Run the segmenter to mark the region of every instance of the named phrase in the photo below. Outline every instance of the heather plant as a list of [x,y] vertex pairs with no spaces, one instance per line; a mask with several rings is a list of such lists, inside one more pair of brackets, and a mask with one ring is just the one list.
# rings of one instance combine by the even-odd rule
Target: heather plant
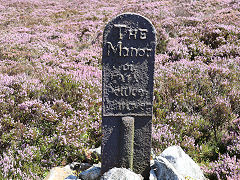
[[[10,95],[5,94],[1,102],[2,115],[1,122],[1,149],[3,156],[0,162],[3,168],[4,173],[2,178],[16,178],[25,177],[24,172],[27,177],[41,177],[46,170],[50,167],[69,162],[85,159],[85,148],[90,147],[94,144],[99,144],[99,118],[99,99],[98,94],[99,88],[89,82],[82,82],[82,84],[72,80],[70,77],[61,75],[45,80],[48,82],[42,82],[45,86],[37,85],[38,81],[35,82],[30,89],[30,83],[26,81],[27,76],[21,75],[19,79],[10,77],[6,75],[5,79],[9,78],[9,81],[3,81],[1,85],[3,85],[3,89],[8,88],[12,90]],[[9,99],[13,99],[12,108],[3,104],[8,103]],[[6,160],[6,157],[12,157],[11,163]],[[93,92],[86,92],[91,86]],[[84,102],[75,104],[82,99]],[[13,172],[13,169],[18,169],[18,172]],[[87,123],[91,120],[91,124]],[[5,112],[10,113],[5,115]],[[9,152],[10,154],[4,153]]]
[[150,19],[156,28],[157,36],[156,62],[155,67],[154,112],[152,140],[155,151],[159,153],[171,145],[179,145],[198,163],[202,166],[206,176],[210,179],[239,179],[240,139],[239,133],[240,103],[240,66],[239,49],[240,45],[239,17],[240,3],[235,0],[206,0],[202,1],[186,0],[139,1],[135,0],[119,1],[91,0],[87,1],[43,0],[0,0],[0,129],[0,179],[40,179],[45,176],[51,167],[65,165],[74,161],[91,161],[88,157],[88,149],[101,145],[101,51],[102,31],[106,23],[115,16],[124,12],[135,12],[145,16]]

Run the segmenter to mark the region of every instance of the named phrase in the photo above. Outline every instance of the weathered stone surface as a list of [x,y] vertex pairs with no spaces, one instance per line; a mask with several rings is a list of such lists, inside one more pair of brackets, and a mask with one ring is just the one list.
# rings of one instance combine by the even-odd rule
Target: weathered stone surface
[[121,140],[120,145],[121,149],[120,156],[120,166],[129,169],[129,167],[132,171],[133,167],[133,157],[134,139],[134,118],[132,117],[123,117],[121,123],[121,127],[120,136]]
[[156,44],[155,35],[155,29],[149,20],[139,15],[128,13],[126,14],[121,14],[107,24],[104,31],[103,38],[103,56],[102,60],[103,66],[103,109],[102,130],[103,134],[102,145],[102,173],[103,173],[114,167],[121,167],[121,127],[121,122],[123,117],[134,117],[134,141],[133,164],[133,171],[142,175],[147,179],[149,178],[150,164],[151,140],[152,114],[153,90],[153,78],[154,70],[155,48]]
[[123,168],[114,168],[105,173],[104,174],[101,178],[100,180],[143,180],[143,177],[141,175],[137,174],[136,174],[133,172],[127,169]]
[[44,179],[45,180],[63,180],[67,177],[74,174],[73,173],[70,169],[69,166],[65,166],[67,167],[55,167],[51,169],[49,173]]
[[153,79],[154,69],[155,45],[156,45],[155,34],[155,30],[150,21],[140,15],[127,13],[120,15],[107,24],[104,31],[103,38],[103,56],[102,60],[103,64],[103,116],[152,116]]
[[90,168],[84,171],[79,174],[79,177],[84,180],[95,180],[101,177],[101,171],[100,164],[96,165],[94,165]]
[[185,177],[189,177],[193,179],[201,180],[205,179],[204,175],[199,166],[183,151],[181,147],[177,146],[172,146],[166,149],[161,153],[161,157],[163,157],[167,159],[177,171],[178,172]]
[[152,167],[155,171],[156,177],[157,175],[157,180],[184,180],[184,177],[180,174],[177,171],[170,162],[166,159],[160,156],[155,159],[155,163],[153,167]]

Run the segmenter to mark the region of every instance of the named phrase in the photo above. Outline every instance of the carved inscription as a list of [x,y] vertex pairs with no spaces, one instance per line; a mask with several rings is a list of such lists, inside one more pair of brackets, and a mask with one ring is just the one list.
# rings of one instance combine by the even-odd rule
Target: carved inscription
[[127,97],[131,96],[133,97],[137,97],[141,96],[139,97],[147,96],[147,93],[149,93],[145,90],[140,88],[138,89],[139,88],[129,87],[119,87],[114,89],[114,88],[110,86],[106,88],[106,90],[105,94],[109,94],[114,95],[118,97]]
[[107,42],[107,48],[108,46],[107,52],[108,56],[113,55],[117,55],[121,57],[121,56],[125,57],[130,56],[134,57],[133,56],[137,57],[138,56],[142,57],[145,56],[149,57],[151,54],[149,53],[153,50],[145,47],[146,48],[139,48],[133,47],[127,48],[129,47],[123,47],[122,43],[123,42],[119,41],[116,46],[113,46],[111,42]]
[[121,24],[114,24],[114,28],[115,27],[119,28],[119,39],[123,39],[124,34],[121,32],[123,32],[122,29],[124,28],[128,29],[128,39],[132,39],[130,38],[133,37],[133,39],[137,39],[137,37],[140,39],[145,39],[147,38],[147,34],[145,34],[149,31],[146,29],[140,29],[142,28],[136,29],[137,28],[133,29],[129,28],[127,25]]
[[115,111],[133,111],[138,112],[147,111],[151,111],[151,106],[153,105],[149,103],[137,102],[123,102],[109,101],[111,102],[105,107]]
[[122,21],[124,22],[113,23],[106,29],[104,35],[103,60],[103,116],[134,115],[152,115],[152,103],[153,69],[153,64],[155,49],[155,44],[151,43],[156,41],[151,35],[153,33],[147,28],[140,24],[131,23]]
[[[118,38],[119,40],[116,45],[113,45],[112,42],[107,42],[107,54],[108,56],[112,55],[116,55],[126,57],[130,56],[133,57],[133,56],[137,57],[137,56],[141,57],[145,56],[149,57],[151,54],[152,49],[151,48],[143,47],[145,48],[133,47],[128,47],[124,46],[121,40],[125,37],[129,40],[135,40],[140,39],[138,40],[143,40],[147,39],[147,34],[148,30],[146,29],[138,28],[131,29],[133,28],[126,26],[128,25],[120,24],[114,24],[114,27],[118,29]],[[123,31],[126,30],[128,31]]]

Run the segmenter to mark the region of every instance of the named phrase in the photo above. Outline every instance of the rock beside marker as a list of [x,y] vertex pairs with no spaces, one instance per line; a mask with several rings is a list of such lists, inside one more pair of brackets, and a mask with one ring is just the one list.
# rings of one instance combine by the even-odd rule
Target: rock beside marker
[[80,173],[79,176],[82,180],[95,180],[100,178],[101,176],[101,165],[99,164],[95,165],[94,165],[88,169]]
[[155,159],[155,164],[153,166],[154,170],[155,168],[155,173],[157,177],[157,180],[162,180],[160,179],[169,180],[184,180],[184,178],[173,166],[168,160],[160,156]]
[[73,175],[73,171],[68,167],[70,166],[67,166],[63,167],[55,167],[51,169],[49,173],[44,179],[45,180],[63,180],[69,176]]
[[140,175],[135,173],[128,169],[122,168],[114,168],[110,170],[105,173],[104,174],[101,178],[100,180],[143,180],[143,177]]
[[89,152],[93,154],[91,156],[95,157],[97,159],[101,159],[101,145],[100,147],[92,149],[89,149]]
[[180,146],[172,146],[170,147],[169,147],[162,152],[160,156],[166,158],[172,165],[182,176],[187,177],[191,179],[204,180],[205,178],[203,173],[200,168],[192,159],[189,155],[184,152]]
[[152,169],[151,168],[150,173],[149,180],[157,180],[157,177],[155,171]]
[[[183,180],[187,178],[195,180],[205,180],[203,173],[198,165],[178,146],[172,146],[164,150],[157,158],[153,153],[152,156],[155,160],[151,162],[151,168],[150,173],[149,180],[163,180],[161,179],[170,180]],[[115,167],[106,172],[101,176],[101,164],[97,164],[91,165],[87,163],[81,163],[73,162],[73,163],[64,167],[56,167],[52,169],[44,180],[70,180],[74,179],[79,180],[80,178],[84,180],[94,180],[98,179],[105,180],[119,180],[123,179],[128,180],[143,180],[142,176],[124,168],[117,168]],[[78,170],[83,171],[79,174],[79,178],[75,175],[73,170]],[[90,166],[92,166],[86,170],[85,169]],[[100,150],[100,148],[97,149]]]
[[77,171],[78,172],[83,171],[91,167],[92,165],[88,163],[83,163],[73,162],[70,164],[70,168],[73,170]]

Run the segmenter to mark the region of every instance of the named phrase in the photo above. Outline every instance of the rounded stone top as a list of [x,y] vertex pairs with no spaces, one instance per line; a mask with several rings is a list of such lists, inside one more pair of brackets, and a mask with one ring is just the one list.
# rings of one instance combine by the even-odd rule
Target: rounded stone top
[[111,34],[111,30],[117,27],[124,30],[125,27],[133,29],[147,29],[150,34],[152,34],[151,38],[149,40],[156,42],[155,35],[156,35],[156,31],[153,25],[149,19],[141,15],[140,14],[127,12],[128,13],[124,13],[117,16],[110,21],[109,21],[104,30],[103,37],[103,43],[105,43]]

